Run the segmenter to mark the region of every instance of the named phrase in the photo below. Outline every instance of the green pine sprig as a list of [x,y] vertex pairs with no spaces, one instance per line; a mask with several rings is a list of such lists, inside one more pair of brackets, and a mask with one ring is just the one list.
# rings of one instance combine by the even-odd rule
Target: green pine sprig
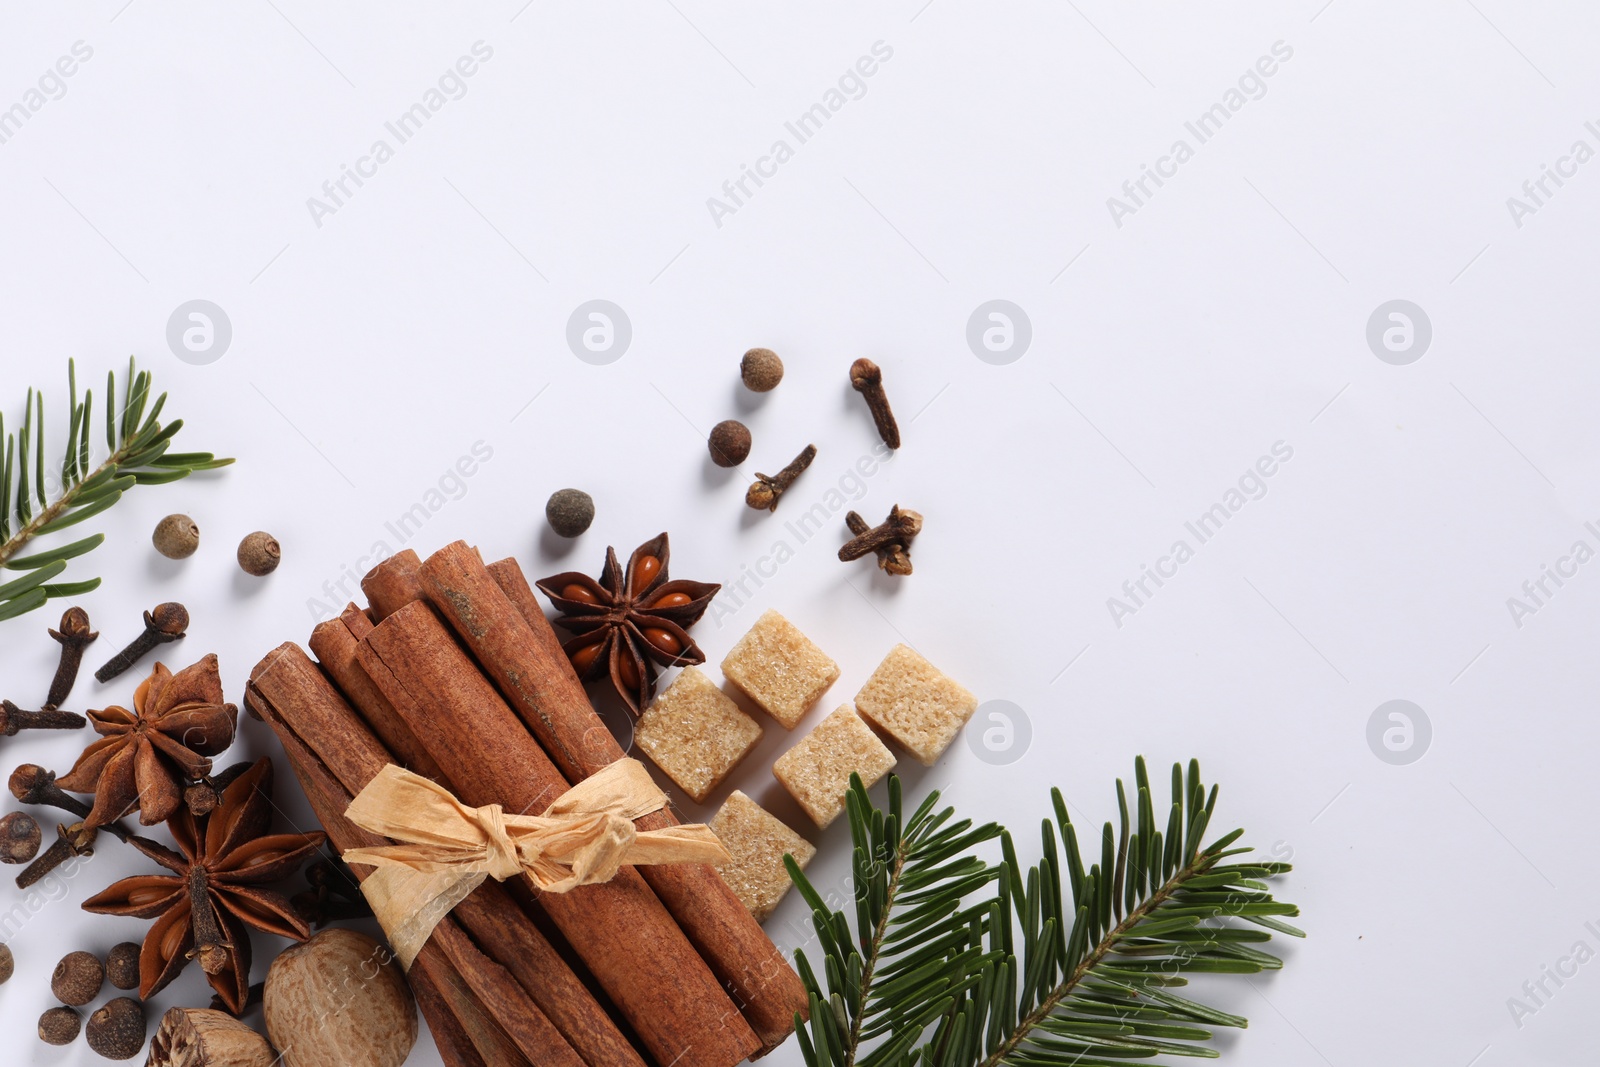
[[[1195,973],[1249,974],[1281,968],[1280,959],[1256,947],[1278,933],[1301,937],[1304,933],[1283,921],[1299,909],[1274,899],[1265,880],[1290,871],[1288,863],[1233,858],[1253,850],[1235,846],[1240,829],[1202,846],[1218,795],[1201,784],[1198,762],[1172,769],[1172,803],[1158,822],[1143,758],[1136,760],[1133,812],[1121,779],[1117,784],[1119,823],[1102,828],[1099,861],[1087,866],[1060,790],[1052,790],[1054,819],[1042,822],[1042,860],[1024,869],[1008,832],[994,823],[976,827],[937,807],[937,792],[905,819],[899,780],[891,775],[887,809],[876,808],[854,775],[846,804],[854,846],[855,923],[826,903],[789,856],[785,860],[791,878],[811,908],[821,951],[822,982],[803,951],[796,952],[797,969],[810,997],[810,1025],[797,1019],[798,1038],[807,1067],[1119,1067],[1131,1058],[1163,1056],[1216,1057],[1211,1027],[1244,1027],[1248,1021],[1173,992]],[[1001,861],[985,863],[973,849],[998,837]]]
[[164,425],[158,420],[167,399],[164,392],[150,404],[151,376],[130,359],[122,402],[118,407],[115,373],[107,372],[104,412],[106,456],[91,470],[91,427],[94,420],[94,397],[88,389],[79,401],[74,361],[69,360],[69,429],[59,471],[59,487],[49,486],[46,476],[43,391],[29,389],[20,431],[8,434],[0,412],[0,569],[32,572],[0,585],[0,622],[35,610],[51,599],[81,595],[99,587],[100,578],[58,583],[70,560],[87,554],[105,540],[101,533],[29,555],[17,554],[35,538],[60,532],[112,508],[132,486],[172,483],[196,471],[226,466],[234,461],[202,452],[176,453],[168,450],[183,424],[180,418]]

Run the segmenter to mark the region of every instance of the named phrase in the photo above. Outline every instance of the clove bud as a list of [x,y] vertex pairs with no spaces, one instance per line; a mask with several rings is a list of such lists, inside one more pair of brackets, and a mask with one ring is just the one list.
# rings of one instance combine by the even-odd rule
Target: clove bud
[[166,602],[144,613],[145,630],[127,646],[98,670],[95,676],[100,683],[108,682],[127,670],[160,644],[173,642],[184,637],[189,623],[189,615],[182,603]]
[[79,821],[71,826],[57,824],[58,839],[42,854],[17,876],[16,882],[18,889],[26,889],[37,883],[72,856],[85,857],[92,856],[96,830]]
[[63,646],[57,671],[50,687],[45,707],[49,709],[56,709],[64,702],[74,686],[86,647],[99,637],[98,633],[91,630],[88,614],[81,607],[72,607],[63,613],[59,628],[48,630],[49,636]]
[[758,472],[755,481],[747,491],[746,504],[753,509],[775,511],[780,497],[809,466],[815,458],[817,451],[815,445],[808,445],[796,458],[776,475],[770,476]]
[[881,438],[890,449],[900,449],[900,432],[882,384],[882,370],[876,363],[866,358],[860,358],[851,363],[850,374],[852,387],[863,395]]
[[81,715],[48,708],[37,711],[23,710],[9,700],[0,701],[0,734],[13,737],[22,730],[35,729],[80,729],[87,725],[87,720]]
[[888,573],[903,576],[913,572],[908,550],[912,540],[922,531],[923,519],[919,513],[894,505],[885,522],[876,527],[868,527],[864,519],[852,511],[847,514],[845,522],[854,536],[838,552],[839,559],[846,562],[862,558],[869,553],[877,554],[880,567]]
[[241,761],[214,775],[205,776],[185,789],[184,796],[185,802],[191,813],[197,817],[205,816],[215,809],[221,798],[222,794],[229,785],[254,765],[248,761]]

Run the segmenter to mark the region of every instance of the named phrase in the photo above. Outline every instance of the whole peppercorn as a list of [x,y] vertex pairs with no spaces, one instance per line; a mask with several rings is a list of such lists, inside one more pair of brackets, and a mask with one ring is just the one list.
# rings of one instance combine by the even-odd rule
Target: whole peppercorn
[[37,854],[41,843],[40,829],[33,817],[23,812],[12,812],[0,819],[0,862],[11,864],[29,863]]
[[746,387],[752,391],[760,393],[770,391],[781,382],[784,371],[782,360],[770,349],[757,347],[748,350],[742,358],[740,367],[741,377]]
[[6,982],[13,976],[15,964],[13,953],[6,944],[0,944],[0,985]]
[[708,444],[712,461],[721,467],[736,467],[747,459],[752,445],[751,433],[745,425],[736,420],[724,420],[714,427],[708,439]]
[[57,1007],[46,1010],[40,1017],[38,1025],[38,1035],[43,1042],[56,1046],[66,1046],[76,1040],[81,1028],[81,1018],[78,1012],[69,1007]]
[[589,494],[577,489],[567,488],[556,491],[548,499],[545,510],[546,520],[552,530],[561,537],[568,538],[578,537],[588,530],[593,520],[595,512],[594,501]]
[[261,530],[250,534],[241,541],[237,554],[238,563],[245,572],[254,576],[264,576],[273,572],[279,564],[281,551],[278,541],[270,535]]
[[129,990],[137,988],[140,983],[140,964],[141,944],[132,942],[122,942],[113,947],[108,954],[105,965],[105,974],[111,985],[120,990]]
[[103,985],[105,975],[102,963],[94,954],[84,951],[75,951],[66,955],[56,966],[51,981],[51,992],[64,1004],[75,1006],[87,1005],[97,997]]
[[108,1002],[91,1015],[85,1030],[89,1047],[104,1058],[116,1060],[130,1059],[140,1054],[144,1047],[146,1034],[146,1021],[142,1005],[132,998],[119,997]]
[[171,514],[162,519],[155,529],[152,539],[155,548],[161,555],[174,560],[189,558],[196,550],[199,543],[199,530],[197,524],[188,516],[181,514]]

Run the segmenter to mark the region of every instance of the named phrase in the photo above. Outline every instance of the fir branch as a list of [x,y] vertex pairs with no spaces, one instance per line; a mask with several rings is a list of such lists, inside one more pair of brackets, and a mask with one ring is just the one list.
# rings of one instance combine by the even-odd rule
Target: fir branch
[[35,538],[59,532],[112,508],[132,486],[176,481],[198,470],[214,469],[234,462],[208,453],[169,453],[168,448],[183,424],[181,418],[165,425],[158,421],[167,397],[162,393],[145,413],[151,387],[151,374],[137,370],[131,357],[119,416],[115,372],[108,372],[104,406],[108,455],[91,471],[90,426],[94,415],[93,390],[86,390],[80,403],[74,361],[68,361],[68,430],[56,498],[46,480],[43,391],[29,389],[20,431],[8,434],[0,412],[0,569],[34,571],[30,577],[0,584],[0,621],[42,607],[49,599],[81,595],[99,586],[98,578],[63,583],[50,581],[65,571],[68,561],[86,554],[103,543],[104,534],[95,534],[46,551],[24,556],[18,553]]
[[[1243,832],[1237,830],[1201,847],[1218,795],[1203,788],[1196,762],[1172,768],[1172,803],[1158,825],[1143,758],[1136,761],[1134,811],[1118,781],[1119,827],[1103,826],[1099,862],[1086,866],[1060,790],[1051,792],[1055,818],[1042,823],[1042,859],[1030,869],[1021,867],[1011,835],[993,824],[974,830],[947,808],[935,815],[936,793],[913,814],[902,839],[900,784],[890,777],[888,810],[875,809],[857,777],[848,796],[854,851],[856,936],[842,912],[829,908],[791,859],[786,861],[792,878],[811,907],[823,955],[826,995],[803,951],[796,954],[799,972],[811,998],[811,1027],[798,1035],[808,1067],[998,1067],[1005,1065],[1099,1067],[1129,1058],[1168,1055],[1216,1057],[1208,1027],[1243,1027],[1247,1020],[1172,993],[1192,973],[1252,973],[1281,967],[1281,960],[1255,947],[1277,933],[1304,936],[1279,918],[1299,914],[1295,906],[1274,900],[1264,879],[1286,873],[1290,865],[1266,861],[1222,862],[1251,850],[1231,847]],[[1001,840],[1001,862],[990,866],[971,854],[974,846],[997,837]]]

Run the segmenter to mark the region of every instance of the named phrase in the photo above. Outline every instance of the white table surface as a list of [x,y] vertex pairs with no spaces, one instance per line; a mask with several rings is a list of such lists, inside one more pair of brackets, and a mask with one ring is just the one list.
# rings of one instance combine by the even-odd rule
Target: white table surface
[[[72,572],[106,579],[84,602],[102,635],[91,668],[136,631],[139,611],[167,598],[187,602],[195,623],[172,663],[219,652],[231,699],[263,652],[308,630],[374,554],[465,538],[542,576],[672,531],[674,575],[747,585],[695,631],[713,666],[761,610],[779,608],[839,659],[844,674],[801,729],[850,698],[891,645],[907,640],[980,696],[1022,708],[1032,741],[1003,767],[960,740],[931,771],[902,763],[913,796],[938,786],[968,815],[1005,820],[1028,844],[1056,783],[1090,827],[1114,812],[1112,782],[1143,752],[1158,770],[1194,755],[1223,790],[1218,820],[1297,868],[1281,885],[1310,935],[1272,977],[1207,984],[1214,1004],[1252,1017],[1224,1053],[1237,1066],[1430,1063],[1452,1067],[1586,1063],[1600,975],[1570,959],[1576,943],[1600,950],[1592,836],[1600,563],[1560,564],[1576,541],[1599,550],[1592,303],[1600,163],[1563,164],[1577,140],[1596,151],[1598,14],[1585,4],[1307,2],[1213,6],[833,4],[736,12],[703,3],[322,6],[284,0],[209,8],[112,0],[0,16],[0,109],[23,105],[0,148],[3,410],[16,418],[27,384],[43,385],[57,433],[68,356],[90,382],[136,353],[187,423],[180,444],[239,457],[225,474],[137,492],[99,521],[108,543]],[[85,1046],[50,1050],[29,1038],[59,955],[141,936],[146,924],[83,914],[81,899],[147,864],[110,842],[14,934],[19,973],[0,995],[16,1063],[98,1063]],[[927,515],[913,577],[896,583],[833,557],[844,532],[834,487],[875,520],[896,501]],[[817,884],[838,887],[848,871],[845,824],[815,834],[769,776],[770,761],[797,738],[770,724],[767,739],[730,782],[768,802],[818,842]],[[881,362],[906,432],[902,452],[858,484],[848,474],[876,439],[844,372],[862,354]],[[2,695],[36,704],[52,669],[54,609],[2,626]],[[632,342],[607,366],[579,360],[565,342],[569,316],[595,298],[625,309]],[[997,298],[1023,309],[1032,343],[1008,364],[981,361],[965,337],[975,308]],[[1422,758],[1393,764],[1368,745],[1369,719],[1388,700],[1413,701],[1432,726]],[[178,358],[166,343],[169,316],[191,299],[213,301],[232,324],[228,349]],[[753,470],[773,470],[810,440],[821,455],[774,517],[749,514],[740,499]],[[565,557],[541,533],[545,495],[566,484],[592,491],[600,516]],[[1393,299],[1421,307],[1432,343],[1380,359],[1366,341],[1369,316]],[[1186,529],[1275,447],[1292,453],[1203,545]],[[747,418],[757,449],[738,473],[709,467],[702,434],[724,417]],[[786,358],[783,386],[751,405],[736,382],[737,355],[759,343]],[[173,510],[195,516],[204,546],[182,565],[155,557],[147,534]],[[1194,555],[1120,620],[1107,605],[1182,538]],[[233,545],[259,527],[282,539],[284,566],[263,582],[235,570]],[[476,47],[481,57],[403,144],[388,128]],[[0,741],[8,760],[67,768],[84,736]],[[803,143],[788,127],[876,48],[880,57]],[[1549,566],[1576,572],[1525,615],[1507,605]],[[792,894],[769,925],[786,951],[805,941],[804,910]],[[85,673],[71,707],[128,700],[132,678],[100,688]],[[1235,111],[1203,142],[1186,126],[1242,86]],[[193,967],[151,1009],[206,1001]],[[803,540],[785,523],[819,503],[832,519]],[[274,753],[270,733],[249,722],[237,753]],[[371,174],[334,201],[322,189],[348,166]],[[286,823],[310,820],[286,773],[280,774]],[[1172,175],[1133,199],[1121,190],[1149,165]],[[1577,972],[1531,1001],[1523,985],[1558,967]],[[732,200],[722,189],[748,166],[771,174]],[[388,525],[421,503],[429,517],[402,541]],[[493,455],[457,483],[448,472],[475,448]],[[393,158],[362,163],[382,138]]]

